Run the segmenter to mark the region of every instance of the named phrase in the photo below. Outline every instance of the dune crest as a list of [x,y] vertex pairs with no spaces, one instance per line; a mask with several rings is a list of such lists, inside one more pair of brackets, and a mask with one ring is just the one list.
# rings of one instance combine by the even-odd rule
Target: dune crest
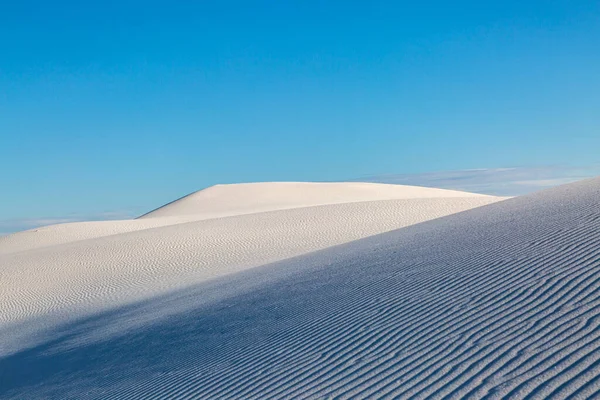
[[[66,223],[42,227],[0,237],[0,255],[118,234],[196,221],[264,212],[315,206],[385,200],[451,198],[477,198],[484,202],[501,198],[472,193],[440,189],[410,186],[367,183],[322,183],[300,182],[272,182],[241,184],[217,185],[198,191],[160,207],[133,220],[97,221]],[[474,205],[481,204],[475,201]]]
[[491,197],[484,195],[451,190],[412,186],[354,182],[315,183],[311,182],[266,182],[223,185],[216,185],[191,194],[143,215],[141,219],[170,216],[196,215],[205,218],[210,218],[305,207],[356,202],[399,199],[475,197]]

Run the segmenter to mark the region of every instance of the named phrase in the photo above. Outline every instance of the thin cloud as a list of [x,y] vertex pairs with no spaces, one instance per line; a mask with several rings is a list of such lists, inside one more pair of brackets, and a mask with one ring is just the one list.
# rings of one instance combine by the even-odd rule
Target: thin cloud
[[374,176],[353,180],[372,182],[401,184],[432,187],[503,196],[515,196],[600,175],[600,165],[595,165],[584,167],[560,166],[526,167],[496,168],[490,169],[477,169],[436,172],[417,174],[397,174]]
[[50,225],[87,221],[100,221],[109,220],[128,219],[133,218],[133,213],[122,211],[112,211],[108,212],[86,215],[75,215],[62,217],[34,218],[17,218],[4,220],[0,220],[0,235],[4,235],[20,231],[28,230]]

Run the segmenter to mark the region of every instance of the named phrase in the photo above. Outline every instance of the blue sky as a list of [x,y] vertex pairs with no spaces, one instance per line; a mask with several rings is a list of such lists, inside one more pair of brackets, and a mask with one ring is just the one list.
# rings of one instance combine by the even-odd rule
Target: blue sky
[[593,1],[360,1],[224,1],[186,2],[56,2],[29,1],[0,3],[0,221],[67,219],[77,216],[113,217],[139,214],[187,193],[217,183],[283,180],[331,181],[392,174],[422,176],[428,172],[515,167],[535,169],[554,164],[582,168],[597,164],[600,145],[600,3]]

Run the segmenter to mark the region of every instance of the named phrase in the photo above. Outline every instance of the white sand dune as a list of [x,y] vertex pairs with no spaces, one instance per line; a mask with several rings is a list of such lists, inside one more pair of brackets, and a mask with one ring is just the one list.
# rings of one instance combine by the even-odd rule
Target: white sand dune
[[[271,182],[224,185],[216,185],[191,194],[148,213],[134,220],[77,222],[47,226],[0,237],[0,255],[123,233],[189,222],[232,216],[315,206],[385,200],[416,199],[479,198],[474,201],[474,206],[501,199],[483,195],[449,190],[411,186],[365,183],[321,183],[299,182]],[[426,214],[421,214],[419,220],[429,219]],[[431,218],[437,217],[441,214],[436,212]],[[454,212],[447,209],[445,213]]]
[[191,194],[148,213],[140,218],[144,219],[149,218],[193,215],[197,218],[212,218],[312,206],[382,200],[403,199],[489,197],[484,195],[458,191],[414,186],[350,182],[319,183],[305,182],[272,182],[268,183],[254,183],[227,185],[217,185]]
[[[10,235],[0,241],[0,322],[4,324],[19,322],[49,313],[64,315],[95,311],[141,299],[201,282],[205,280],[332,246],[498,201],[501,198],[434,189],[372,184],[302,184],[272,183],[222,186],[205,190],[161,208],[165,215],[157,216],[151,213],[140,219],[127,221],[86,222],[57,225]],[[229,204],[235,216],[214,218],[223,214],[223,204]],[[306,188],[304,198],[295,202],[289,193],[302,193],[298,188]],[[396,200],[365,200],[379,197],[386,199],[396,195]],[[268,190],[268,195],[259,195],[260,190]],[[334,204],[314,206],[327,201]],[[276,211],[262,211],[271,206]]]
[[[37,345],[0,358],[0,398],[185,399],[391,399],[396,398],[501,399],[583,399],[600,397],[600,177],[480,207],[260,267],[244,269],[178,291],[74,321],[51,331]],[[64,247],[62,258],[74,247],[93,241],[125,240],[127,236],[153,232],[151,229],[10,254],[2,257],[21,257]],[[264,215],[327,209],[335,205],[278,211]],[[200,221],[161,228],[171,235]],[[344,204],[348,206],[390,204],[411,199]],[[220,219],[259,218],[261,213]]]

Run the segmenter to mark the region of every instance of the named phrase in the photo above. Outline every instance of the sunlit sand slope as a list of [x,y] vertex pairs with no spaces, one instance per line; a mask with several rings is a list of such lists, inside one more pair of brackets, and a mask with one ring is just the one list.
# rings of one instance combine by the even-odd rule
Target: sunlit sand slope
[[[127,221],[89,222],[52,226],[9,236],[0,245],[0,299],[0,325],[24,321],[50,313],[57,318],[93,312],[189,286],[213,278],[343,243],[498,201],[501,198],[464,194],[458,198],[455,191],[447,197],[351,202],[254,213],[227,217],[196,220],[192,217],[169,216]],[[326,197],[331,188],[328,184],[320,187],[327,192],[320,197],[334,201],[334,196]],[[272,191],[271,196],[285,198],[287,191]],[[215,200],[219,204],[230,200],[224,194]],[[420,188],[422,193],[442,191]],[[367,185],[370,189],[380,190],[380,185]],[[403,187],[395,187],[396,195],[400,195]],[[410,186],[407,190],[410,198],[414,189]],[[389,185],[381,185],[387,194]],[[269,184],[271,189],[280,184]]]
[[227,216],[294,208],[320,205],[383,200],[400,199],[472,197],[490,197],[483,195],[450,190],[402,185],[339,182],[333,183],[289,182],[267,182],[265,183],[256,183],[225,185],[217,185],[194,193],[166,205],[141,217],[143,219],[170,216],[196,215],[198,217],[208,217]]
[[501,200],[491,196],[448,190],[412,186],[364,183],[349,183],[274,182],[261,183],[218,185],[198,191],[166,205],[135,220],[76,222],[47,226],[0,237],[0,255],[60,244],[175,224],[223,217],[313,206],[383,200],[449,198],[479,198],[473,205],[479,205],[486,201]]

